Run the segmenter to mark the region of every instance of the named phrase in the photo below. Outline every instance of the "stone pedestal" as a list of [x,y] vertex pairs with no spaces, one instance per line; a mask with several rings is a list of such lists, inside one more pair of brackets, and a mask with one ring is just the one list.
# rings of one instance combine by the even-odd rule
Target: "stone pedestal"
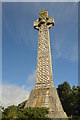
[[32,90],[28,100],[25,106],[25,108],[28,107],[44,107],[49,108],[49,113],[48,117],[51,118],[67,118],[67,116],[65,112],[64,112],[60,101],[56,90],[54,86],[53,88],[46,89],[48,88],[44,89],[34,89]]

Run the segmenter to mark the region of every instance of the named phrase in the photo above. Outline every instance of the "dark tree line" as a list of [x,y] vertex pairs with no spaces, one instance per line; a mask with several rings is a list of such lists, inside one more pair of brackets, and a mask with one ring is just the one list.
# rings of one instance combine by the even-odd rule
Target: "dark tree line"
[[71,88],[69,84],[67,83],[69,82],[65,82],[62,84],[58,85],[57,92],[58,90],[59,97],[60,99],[65,112],[66,112],[68,116],[80,116],[80,86],[75,86],[77,87],[73,86],[71,90]]
[[[69,84],[67,83],[69,82],[65,82],[62,84],[58,85],[57,91],[62,104],[64,110],[67,114],[69,116],[80,116],[80,86],[73,86],[71,90],[71,88]],[[13,105],[11,106],[7,106],[9,107],[5,108],[1,106],[2,116],[2,118],[9,118],[7,119],[9,120],[9,119],[12,120],[16,118],[20,120],[23,118],[27,120],[35,120],[39,118],[42,118],[42,120],[46,119],[44,120],[49,119],[46,116],[48,113],[49,112],[47,108],[28,108],[24,109],[25,104],[27,101],[27,100],[21,103],[17,106]]]

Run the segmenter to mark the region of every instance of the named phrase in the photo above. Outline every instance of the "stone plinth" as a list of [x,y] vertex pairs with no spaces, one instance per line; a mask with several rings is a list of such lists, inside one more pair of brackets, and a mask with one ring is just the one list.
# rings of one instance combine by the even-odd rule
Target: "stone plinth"
[[32,90],[28,100],[25,106],[25,108],[28,107],[44,107],[49,108],[49,113],[48,117],[53,118],[67,118],[67,116],[65,112],[64,112],[60,101],[56,90],[54,86],[53,88],[49,88],[48,90],[48,88],[42,89],[34,89]]

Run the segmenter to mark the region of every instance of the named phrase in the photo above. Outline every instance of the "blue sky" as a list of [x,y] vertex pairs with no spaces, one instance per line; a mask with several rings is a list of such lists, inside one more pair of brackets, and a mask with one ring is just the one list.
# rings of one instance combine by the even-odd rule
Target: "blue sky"
[[37,59],[38,39],[38,31],[34,29],[33,24],[34,21],[39,18],[39,12],[43,10],[48,10],[48,16],[53,17],[55,22],[55,26],[53,26],[50,30],[50,39],[51,49],[52,61],[53,77],[53,81],[56,88],[57,88],[58,84],[60,84],[66,81],[72,86],[74,85],[77,86],[78,84],[78,3],[73,2],[71,3],[61,2],[49,3],[35,3],[37,2],[31,3],[26,3],[28,2],[22,3],[17,2],[13,3],[14,2],[10,3],[2,3],[2,79],[3,85],[15,85],[19,87],[23,87],[30,92],[34,87],[36,77],[35,73],[37,64]]

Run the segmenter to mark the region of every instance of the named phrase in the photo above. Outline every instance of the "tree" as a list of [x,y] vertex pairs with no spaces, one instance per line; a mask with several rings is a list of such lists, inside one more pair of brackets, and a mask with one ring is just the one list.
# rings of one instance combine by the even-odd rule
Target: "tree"
[[72,104],[73,102],[72,111],[72,115],[76,116],[80,116],[80,86],[74,87],[76,86],[73,86],[72,91],[72,97],[71,95],[72,99]]
[[70,85],[69,86],[68,82],[64,82],[63,84],[58,85],[58,86],[57,90],[62,104],[64,111],[68,114],[66,115],[71,115],[71,111],[69,105],[70,107],[70,103],[71,99],[70,101],[71,97],[71,93],[72,93]]
[[78,87],[78,116],[80,116],[80,86],[76,86]]
[[16,118],[18,114],[18,107],[14,105],[10,106],[8,106],[2,113],[2,117],[5,118]]
[[46,114],[48,114],[48,109],[44,108],[32,108],[28,107],[30,108],[21,109],[19,112],[19,114],[18,118],[26,118],[32,120],[40,118],[46,118]]
[[2,117],[2,113],[4,110],[4,108],[1,104],[0,107],[0,120]]
[[3,114],[3,118],[7,118],[13,120],[15,118],[19,119],[20,120],[24,120],[22,119],[27,120],[35,120],[40,118],[41,120],[41,118],[44,119],[45,117],[45,120],[48,119],[46,116],[48,113],[48,109],[46,108],[32,108],[28,107],[30,108],[24,108],[26,109],[22,108],[18,107],[18,106],[13,105],[8,107],[4,110]]
[[80,100],[80,86],[75,87],[74,85],[72,88],[72,90],[68,82],[64,82],[63,84],[58,85],[58,88],[57,89],[61,102],[65,112],[66,112],[68,116],[72,116],[70,115],[75,116],[80,116],[80,104],[79,106]]

